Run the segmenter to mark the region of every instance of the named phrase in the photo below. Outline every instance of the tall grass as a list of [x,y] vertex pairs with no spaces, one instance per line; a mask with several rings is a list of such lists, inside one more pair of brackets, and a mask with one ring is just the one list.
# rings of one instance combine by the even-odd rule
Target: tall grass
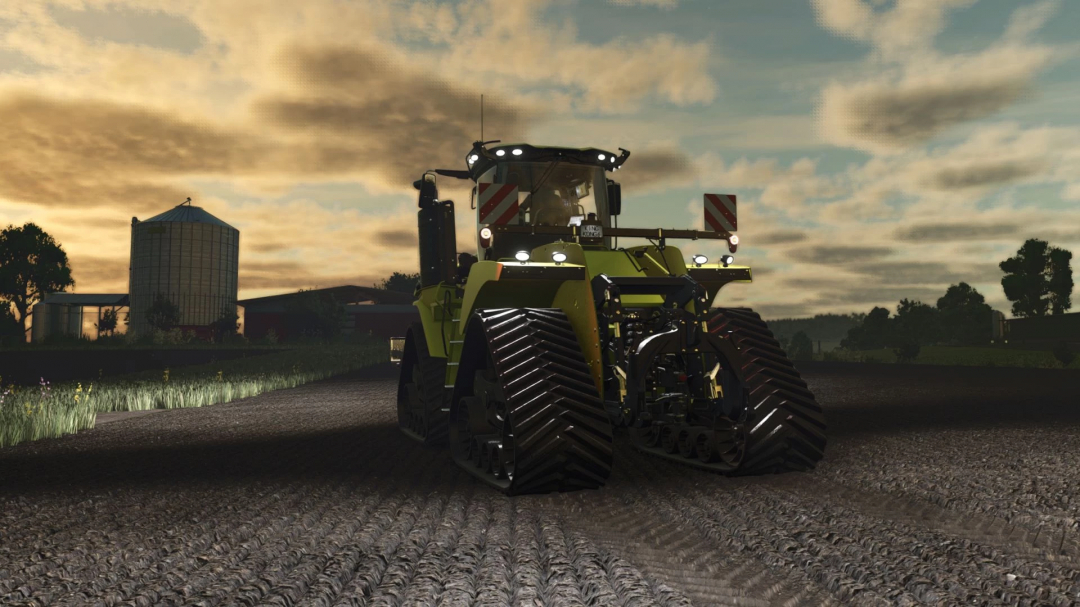
[[287,388],[345,373],[387,360],[389,356],[388,346],[383,342],[373,341],[357,345],[304,348],[249,358],[121,376],[91,385],[73,384],[53,386],[43,377],[38,387],[0,389],[0,447],[14,445],[24,441],[58,436],[93,427],[97,413],[206,406],[252,396],[276,389]]

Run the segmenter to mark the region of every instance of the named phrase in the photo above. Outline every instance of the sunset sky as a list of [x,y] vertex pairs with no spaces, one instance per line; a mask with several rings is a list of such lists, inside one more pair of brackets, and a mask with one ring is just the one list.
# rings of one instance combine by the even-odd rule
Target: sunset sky
[[[13,0],[0,3],[0,224],[35,222],[55,236],[69,253],[78,292],[126,292],[131,217],[149,218],[188,198],[241,231],[240,298],[344,284],[369,285],[394,271],[417,271],[415,179],[429,168],[460,168],[479,131],[479,94],[485,94],[485,138],[538,144],[630,149],[632,156],[616,176],[624,185],[622,226],[701,227],[704,191],[738,195],[741,245],[736,261],[755,268],[755,283],[725,288],[720,304],[750,305],[770,318],[893,307],[903,296],[934,303],[948,285],[967,280],[1008,314],[997,265],[1031,236],[1080,252],[1080,1],[977,0],[465,0],[457,2],[375,0]],[[468,192],[444,178],[441,197],[457,200],[460,248],[475,248],[475,216],[468,210]],[[684,253],[720,251],[688,243]]]

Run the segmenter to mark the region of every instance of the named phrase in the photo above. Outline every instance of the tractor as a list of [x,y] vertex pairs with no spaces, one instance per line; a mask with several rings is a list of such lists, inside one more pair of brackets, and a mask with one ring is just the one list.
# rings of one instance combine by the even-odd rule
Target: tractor
[[[729,476],[811,470],[824,454],[826,425],[821,408],[765,323],[749,308],[712,308],[719,289],[730,282],[751,282],[751,269],[733,264],[738,245],[735,195],[704,194],[705,230],[617,227],[622,208],[621,187],[612,177],[628,159],[630,152],[477,141],[465,157],[466,170],[433,169],[417,180],[420,275],[415,294],[420,320],[408,329],[401,354],[397,406],[400,430],[425,445],[448,446],[456,463],[483,482],[510,495],[599,488],[611,473],[615,435],[642,452]],[[436,181],[439,176],[472,181],[471,206],[477,216],[477,254],[458,253],[453,200],[440,200]],[[723,240],[729,253],[712,262],[699,253],[687,260],[671,240]],[[647,244],[619,247],[619,237]]]

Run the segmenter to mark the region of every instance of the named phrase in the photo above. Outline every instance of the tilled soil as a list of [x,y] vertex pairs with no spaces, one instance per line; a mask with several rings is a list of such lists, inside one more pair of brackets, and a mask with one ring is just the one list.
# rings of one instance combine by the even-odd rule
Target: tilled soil
[[0,449],[0,605],[798,605],[937,605],[941,604],[1072,605],[1080,601],[1080,374],[1065,371],[827,364],[801,366],[830,421],[826,459],[813,472],[729,479],[643,456],[619,442],[612,480],[600,491],[508,498],[482,486],[452,464],[448,452],[410,443],[395,427],[395,381],[377,370],[203,409],[173,410],[119,420],[69,437]]

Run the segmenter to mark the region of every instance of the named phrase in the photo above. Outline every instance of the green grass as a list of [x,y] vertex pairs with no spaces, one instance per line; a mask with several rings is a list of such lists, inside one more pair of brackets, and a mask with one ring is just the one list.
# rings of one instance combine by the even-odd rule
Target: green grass
[[109,378],[91,385],[71,384],[52,386],[44,378],[38,387],[0,389],[0,447],[15,445],[21,442],[62,435],[93,427],[97,413],[205,406],[257,395],[272,390],[291,387],[345,373],[389,359],[388,344],[373,340],[362,344],[303,348],[249,358]]
[[[1062,368],[1061,363],[1048,351],[1019,350],[1006,348],[980,347],[925,346],[921,350],[914,364],[1043,368]],[[896,356],[892,349],[883,349],[870,351],[853,351],[837,350],[814,356],[816,360],[851,362],[865,362],[896,363]],[[1068,368],[1080,369],[1080,355]]]

